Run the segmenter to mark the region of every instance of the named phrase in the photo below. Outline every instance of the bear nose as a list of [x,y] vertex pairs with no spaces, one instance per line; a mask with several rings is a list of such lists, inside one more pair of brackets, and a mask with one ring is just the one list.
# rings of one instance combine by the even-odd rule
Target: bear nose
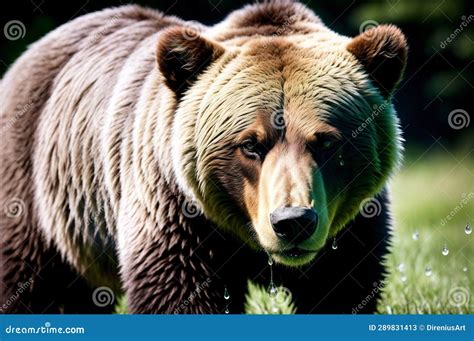
[[279,208],[270,213],[270,221],[277,236],[291,243],[298,244],[309,238],[315,232],[318,222],[318,216],[315,210],[304,207],[282,207],[284,208]]

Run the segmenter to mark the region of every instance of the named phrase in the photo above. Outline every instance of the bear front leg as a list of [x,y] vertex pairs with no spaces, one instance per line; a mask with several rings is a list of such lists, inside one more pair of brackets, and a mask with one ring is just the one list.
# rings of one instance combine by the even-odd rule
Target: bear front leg
[[160,201],[156,216],[152,216],[138,203],[123,205],[121,211],[118,224],[119,248],[122,281],[126,291],[128,308],[130,313],[151,313],[188,314],[223,313],[225,306],[223,295],[223,283],[213,270],[213,251],[206,242],[213,233],[212,229],[203,217],[185,217],[174,199],[167,202]]

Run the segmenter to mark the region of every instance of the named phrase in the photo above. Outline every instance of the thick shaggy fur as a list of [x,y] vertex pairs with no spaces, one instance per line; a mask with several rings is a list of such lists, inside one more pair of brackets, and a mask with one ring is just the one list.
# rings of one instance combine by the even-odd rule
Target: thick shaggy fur
[[[247,278],[268,282],[267,255],[258,249],[259,241],[250,224],[244,196],[251,197],[229,172],[234,165],[222,150],[234,136],[255,122],[255,111],[260,103],[275,111],[289,97],[288,109],[302,108],[300,118],[288,117],[288,126],[304,126],[321,130],[324,122],[313,122],[314,111],[328,122],[345,122],[340,131],[358,126],[370,113],[370,108],[388,97],[400,74],[374,75],[362,68],[373,61],[363,39],[359,44],[328,30],[313,13],[298,3],[280,2],[250,6],[234,13],[215,27],[198,26],[133,5],[85,15],[55,30],[35,44],[12,66],[1,82],[1,205],[1,296],[2,312],[95,312],[108,311],[93,304],[92,295],[94,288],[106,285],[116,293],[126,292],[131,313],[216,313],[224,311],[223,290],[226,285],[232,296],[231,312],[242,312]],[[348,312],[365,298],[382,276],[381,262],[388,238],[388,197],[381,193],[382,214],[371,219],[356,217],[361,199],[381,191],[399,154],[396,120],[391,103],[376,120],[384,133],[367,128],[361,137],[374,160],[368,169],[328,210],[323,244],[331,244],[327,237],[341,230],[337,252],[325,245],[315,262],[297,270],[276,266],[275,277],[293,292],[299,312]],[[183,30],[190,30],[183,41],[175,35]],[[396,51],[405,44],[404,40],[390,47]],[[32,284],[18,294],[18,287],[27,282]],[[395,28],[381,37],[401,34]],[[360,311],[372,311],[375,300]],[[307,68],[318,68],[319,73],[307,74]],[[363,171],[365,164],[356,164],[353,169]],[[208,40],[192,37],[197,31]],[[281,72],[282,79],[272,77],[274,72]],[[402,69],[406,55],[400,55]]]

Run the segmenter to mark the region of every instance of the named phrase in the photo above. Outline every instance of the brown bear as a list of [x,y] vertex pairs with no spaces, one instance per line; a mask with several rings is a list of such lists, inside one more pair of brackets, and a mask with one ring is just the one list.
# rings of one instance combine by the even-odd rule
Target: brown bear
[[[130,313],[222,313],[227,306],[232,314],[242,312],[248,279],[269,285],[268,257],[274,260],[274,282],[289,289],[300,313],[350,313],[383,279],[383,260],[390,233],[389,201],[386,184],[397,165],[401,148],[398,121],[391,99],[406,62],[407,42],[398,28],[383,24],[349,39],[330,30],[306,6],[285,0],[245,6],[210,28],[136,6],[114,8],[82,16],[54,30],[29,48],[6,73],[0,84],[1,124],[1,286],[0,307],[3,312],[28,313],[56,313],[107,312],[112,308],[96,303],[96,288],[105,286],[116,295],[125,292]],[[373,312],[375,298],[358,311]],[[369,198],[377,212],[365,212]],[[224,289],[231,295],[231,304],[223,298]]]

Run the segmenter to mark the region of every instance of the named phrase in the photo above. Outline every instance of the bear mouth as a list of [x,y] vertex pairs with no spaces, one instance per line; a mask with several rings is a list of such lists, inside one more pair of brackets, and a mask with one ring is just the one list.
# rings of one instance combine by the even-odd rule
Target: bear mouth
[[285,256],[289,258],[297,258],[311,253],[315,253],[317,251],[305,250],[301,248],[295,247],[294,248],[280,252],[283,256]]
[[277,262],[291,266],[303,265],[313,260],[317,252],[318,251],[312,250],[306,250],[298,247],[294,247],[294,248],[277,252],[272,255]]

